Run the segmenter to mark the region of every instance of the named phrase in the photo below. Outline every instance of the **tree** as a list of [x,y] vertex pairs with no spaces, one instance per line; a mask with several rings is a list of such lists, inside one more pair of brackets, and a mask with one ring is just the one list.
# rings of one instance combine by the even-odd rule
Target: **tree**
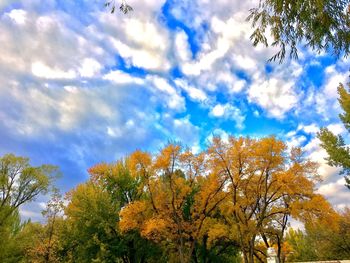
[[38,195],[47,193],[48,189],[54,178],[58,175],[57,171],[57,167],[49,165],[43,165],[36,167],[30,166],[28,158],[19,157],[12,154],[6,154],[0,158],[0,226],[5,222],[7,218],[23,204],[34,200]]
[[52,192],[51,198],[48,202],[45,209],[41,212],[46,219],[46,224],[39,244],[31,250],[32,258],[36,258],[36,261],[49,263],[60,262],[60,259],[58,254],[59,246],[59,229],[58,225],[63,223],[62,213],[64,208],[62,197],[57,189],[53,189],[53,194]]
[[[327,151],[328,155],[328,164],[332,166],[341,167],[342,169],[342,174],[345,174],[344,179],[345,177],[346,185],[350,190],[350,148],[346,145],[344,140],[341,135],[336,135],[326,128],[322,128],[317,135],[321,142],[321,147]],[[348,83],[348,89],[347,91],[343,84],[340,84],[338,88],[339,99],[338,100],[343,111],[339,116],[344,125],[348,132],[350,132],[350,95],[349,91],[350,87],[350,83]]]
[[21,223],[19,213],[17,208],[6,220],[0,227],[0,237],[1,235],[0,244],[0,262],[9,263],[19,262],[24,255],[24,249],[22,249],[22,243],[17,243],[18,239],[18,235],[22,230],[25,226],[27,222]]
[[[133,10],[133,8],[129,5],[127,4],[126,0],[121,0],[121,3],[119,9],[122,13],[126,14]],[[115,0],[107,0],[105,3],[105,7],[110,7],[111,9],[110,8],[111,13],[114,13],[116,9],[116,5]]]
[[329,206],[320,205],[319,210],[323,212],[305,223],[305,231],[303,232],[299,230],[297,231],[291,229],[286,236],[286,241],[291,248],[291,252],[288,257],[288,262],[297,261],[315,261],[339,259],[347,259],[350,255],[350,245],[349,241],[350,235],[350,210],[347,208],[341,212],[336,212]]
[[348,0],[321,0],[295,0],[291,1],[285,0],[261,0],[258,7],[251,9],[248,18],[252,23],[254,31],[250,38],[255,46],[260,43],[268,47],[267,36],[271,32],[273,40],[272,46],[276,46],[280,49],[270,60],[279,60],[281,63],[285,57],[286,49],[290,46],[290,55],[293,59],[298,57],[297,50],[297,45],[304,43],[308,47],[318,52],[325,51],[329,51],[338,56],[343,55],[348,56],[349,52],[350,36],[350,4]]
[[285,144],[273,137],[257,139],[230,137],[227,142],[215,137],[212,144],[207,150],[195,155],[188,151],[183,151],[180,145],[169,144],[153,157],[149,154],[138,151],[131,155],[130,160],[132,173],[142,184],[141,190],[144,194],[140,200],[133,201],[121,210],[120,229],[124,232],[136,229],[144,237],[164,246],[170,255],[176,253],[178,257],[176,262],[200,262],[199,253],[201,247],[206,249],[207,253],[211,253],[216,244],[223,240],[231,247],[240,248],[245,262],[264,261],[267,247],[276,246],[278,250],[278,257],[282,258],[285,231],[290,217],[305,219],[317,212],[317,205],[322,199],[314,193],[314,184],[317,178],[316,165],[303,157],[302,152],[298,147],[288,152]]
[[286,235],[286,242],[291,248],[291,252],[288,256],[288,262],[296,262],[300,261],[302,262],[311,261],[315,261],[317,260],[317,256],[315,251],[315,247],[320,244],[318,243],[314,243],[314,239],[313,241],[307,234],[300,230],[295,230],[291,227]]
[[139,182],[131,176],[127,164],[129,160],[121,160],[112,164],[101,163],[94,166],[89,169],[91,177],[89,181],[79,185],[68,194],[67,197],[69,202],[65,210],[66,220],[66,231],[62,234],[63,240],[62,244],[64,255],[64,262],[145,262],[162,262],[162,251],[152,243],[140,237],[138,233],[131,232],[126,235],[121,234],[119,228],[119,214],[121,207],[137,199],[139,195],[138,192]]
[[[139,179],[142,183],[140,190],[144,193],[142,199],[132,202],[122,209],[120,214],[121,218],[120,225],[121,230],[125,233],[132,230],[137,230],[142,236],[159,244],[166,249],[169,256],[168,261],[173,262],[207,262],[208,258],[212,255],[224,262],[223,254],[228,251],[228,247],[235,248],[235,244],[230,236],[231,231],[227,227],[219,213],[219,207],[229,195],[223,191],[225,181],[220,179],[217,175],[206,170],[206,161],[205,152],[195,155],[188,151],[184,151],[179,144],[170,144],[165,147],[153,158],[150,154],[139,151],[134,152],[130,157],[131,170],[134,177]],[[231,250],[233,257],[236,251]]]
[[299,213],[305,208],[307,204],[312,204],[314,181],[313,177],[317,174],[315,164],[302,157],[302,151],[297,149],[287,152],[286,146],[283,142],[271,137],[260,139],[240,138],[230,137],[227,143],[218,138],[214,138],[212,146],[208,150],[211,162],[211,169],[226,180],[226,188],[231,197],[222,208],[222,213],[237,233],[238,242],[243,255],[244,262],[252,262],[256,259],[263,263],[266,253],[256,245],[258,238],[263,240],[265,249],[278,243],[278,256],[281,257],[281,253],[284,234],[288,220],[290,216],[299,217]]

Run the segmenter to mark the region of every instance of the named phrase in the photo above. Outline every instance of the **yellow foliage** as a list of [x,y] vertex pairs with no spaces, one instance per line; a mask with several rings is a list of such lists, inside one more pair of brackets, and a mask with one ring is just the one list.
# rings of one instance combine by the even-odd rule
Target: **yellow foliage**
[[161,218],[152,218],[147,220],[146,220],[143,225],[141,232],[141,235],[146,238],[156,241],[160,241],[166,234],[167,227],[169,227],[169,222]]
[[129,163],[131,172],[134,177],[139,176],[148,177],[150,172],[150,168],[152,161],[151,156],[149,153],[140,151],[141,150],[137,150],[130,155],[129,159]]
[[225,224],[219,223],[215,223],[217,224],[212,225],[208,232],[208,243],[209,247],[213,245],[215,241],[220,240],[218,239],[228,238],[230,232],[229,230],[229,226]]
[[122,209],[120,213],[120,217],[121,219],[119,223],[119,227],[122,232],[126,232],[132,230],[141,229],[143,224],[146,217],[147,203],[144,201],[134,201],[127,206]]

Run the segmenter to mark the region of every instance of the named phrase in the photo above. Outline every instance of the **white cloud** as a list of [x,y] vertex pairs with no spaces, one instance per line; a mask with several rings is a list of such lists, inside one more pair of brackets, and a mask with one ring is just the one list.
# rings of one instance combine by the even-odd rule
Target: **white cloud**
[[248,94],[250,101],[257,103],[260,106],[271,116],[279,119],[283,118],[285,114],[296,106],[298,101],[298,96],[293,89],[294,84],[292,81],[288,81],[274,77],[267,79],[256,79],[249,89]]
[[244,127],[245,116],[242,113],[240,109],[228,103],[226,104],[217,104],[211,109],[210,114],[212,116],[218,118],[230,119],[235,121],[236,123],[236,128],[241,129],[245,128]]
[[174,95],[178,92],[168,83],[168,81],[163,78],[162,78],[155,76],[149,76],[148,78],[154,83],[155,87],[161,91],[170,95]]
[[117,137],[121,138],[123,135],[123,133],[121,129],[117,127],[113,128],[108,126],[107,129],[107,134],[112,137]]
[[312,161],[316,162],[319,166],[318,173],[321,177],[323,181],[318,186],[317,192],[323,195],[336,207],[340,208],[348,205],[348,201],[350,197],[350,193],[345,186],[345,181],[339,173],[341,169],[337,167],[332,167],[327,164],[326,157],[328,156],[326,151],[320,147],[320,142],[318,138],[313,138],[304,148],[307,154],[307,157]]
[[124,24],[125,30],[127,37],[139,46],[143,48],[148,49],[162,51],[166,50],[167,46],[166,40],[164,37],[165,33],[160,31],[155,25],[155,24],[149,21],[141,21],[135,18],[131,18],[126,20]]
[[310,159],[311,160],[319,164],[318,172],[322,179],[327,180],[334,175],[339,173],[340,169],[336,167],[332,167],[328,165],[326,160],[327,156],[328,156],[326,151],[324,149],[320,147],[320,142],[318,138],[313,138],[312,140],[307,143],[304,147],[304,149]]
[[[25,10],[17,9],[13,9],[9,13],[5,14],[16,23],[20,25],[24,25],[27,19],[27,12]],[[1,6],[0,9],[1,11]]]
[[299,147],[308,139],[304,136],[296,136],[292,137],[290,140],[289,139],[286,143],[289,149],[290,148],[295,147]]
[[199,132],[199,128],[191,123],[190,121],[190,117],[186,115],[186,117],[179,119],[174,119],[173,124],[173,134],[181,141],[191,147],[194,146],[198,146]]
[[225,113],[225,106],[221,105],[222,104],[217,104],[211,111],[212,116],[217,117],[222,117]]
[[229,134],[225,131],[221,129],[214,129],[210,135],[206,138],[206,142],[210,144],[212,141],[214,136],[216,137],[220,137],[224,142],[228,142],[229,138]]
[[102,68],[102,66],[99,62],[92,58],[85,58],[82,63],[80,69],[79,67],[79,72],[82,77],[85,77],[90,78],[95,76],[96,77],[99,73]]
[[345,129],[343,125],[344,124],[336,123],[335,124],[331,124],[326,127],[330,130],[330,131],[336,135],[339,135],[343,133],[344,131],[345,133]]
[[113,82],[119,84],[135,83],[140,85],[145,83],[145,81],[144,80],[140,78],[134,77],[126,73],[119,70],[116,70],[112,71],[103,76],[103,79],[105,79]]
[[327,67],[325,71],[325,80],[320,90],[315,94],[314,103],[316,104],[316,108],[317,112],[321,115],[327,120],[332,119],[337,116],[340,111],[339,104],[337,100],[338,96],[337,89],[340,83],[346,83],[348,75],[348,66],[340,61],[336,64]]
[[306,133],[309,134],[316,134],[319,130],[320,129],[314,122],[313,124],[307,125],[301,125],[303,124],[298,125],[297,131],[302,130]]
[[188,42],[188,37],[186,33],[182,30],[178,32],[177,32],[175,36],[175,45],[177,53],[176,53],[178,57],[182,62],[190,60],[191,56],[190,50]]
[[349,206],[349,202],[348,201],[350,198],[350,191],[346,188],[345,183],[345,178],[341,178],[334,181],[324,184],[320,185],[317,192],[325,196],[330,202],[334,204],[336,208],[341,209],[342,209]]
[[34,62],[31,67],[31,70],[34,75],[42,78],[51,79],[71,79],[76,78],[76,74],[74,70],[71,69],[67,71],[64,71],[58,68],[52,68],[46,65],[41,62]]
[[156,51],[151,52],[148,50],[132,48],[118,40],[112,39],[111,38],[111,42],[120,55],[126,60],[130,60],[133,66],[143,68],[150,70],[167,70],[170,68],[170,64],[165,60],[164,54],[160,53]]
[[[95,15],[98,22],[95,26],[99,32],[104,32],[99,36],[106,42],[125,60],[130,65],[148,70],[165,72],[169,70],[171,65],[167,55],[170,47],[170,39],[168,31],[164,27],[164,25],[157,20],[156,15],[161,9],[152,9],[160,6],[159,5],[164,1],[160,1],[156,4],[148,1],[144,3],[135,3],[138,9],[133,12],[133,16],[117,16],[111,15],[105,12],[100,12]],[[140,8],[145,8],[142,12]]]
[[204,101],[208,99],[207,94],[202,90],[189,85],[184,79],[177,79],[174,81],[176,85],[184,90],[189,96],[189,97],[195,101]]
[[159,94],[159,90],[162,94],[165,94],[165,99],[169,108],[176,110],[183,110],[185,107],[185,103],[184,99],[174,87],[170,85],[168,81],[165,79],[157,76],[153,76],[149,75],[148,77],[147,75],[147,80],[148,80],[153,83],[153,84],[156,89],[157,94]]

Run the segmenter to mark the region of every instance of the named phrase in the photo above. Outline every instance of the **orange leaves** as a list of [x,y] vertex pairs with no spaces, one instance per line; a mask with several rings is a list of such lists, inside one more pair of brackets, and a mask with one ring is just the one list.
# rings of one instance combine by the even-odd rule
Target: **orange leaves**
[[145,222],[141,230],[141,235],[146,238],[158,242],[162,240],[167,234],[167,228],[169,228],[170,227],[169,222],[161,218],[152,218],[150,219],[145,221]]
[[[131,169],[136,173],[143,173],[148,175],[144,177],[145,183],[141,200],[131,203],[122,209],[120,213],[121,220],[119,224],[120,229],[124,232],[131,230],[138,230],[142,236],[148,239],[175,247],[179,251],[188,251],[188,259],[192,253],[191,250],[202,235],[209,235],[209,227],[204,232],[204,228],[207,223],[209,218],[219,212],[219,205],[223,203],[228,193],[224,191],[225,180],[219,177],[214,173],[208,173],[207,156],[205,152],[196,155],[188,151],[183,151],[181,146],[170,144],[165,147],[156,155],[152,157],[149,155],[138,151],[132,154],[129,159]],[[217,225],[210,233],[210,242],[225,235],[225,230],[220,229]]]
[[[208,150],[196,155],[176,144],[169,144],[154,155],[140,151],[135,151],[125,160],[109,167],[105,164],[97,165],[89,170],[94,178],[99,178],[103,175],[113,176],[122,170],[119,165],[135,180],[141,182],[138,186],[138,198],[126,204],[120,213],[119,229],[124,233],[133,230],[138,231],[143,237],[176,249],[181,253],[189,253],[184,257],[189,259],[196,244],[203,242],[209,247],[222,241],[236,241],[243,251],[253,251],[258,236],[263,239],[262,246],[267,246],[279,240],[278,248],[282,248],[284,232],[290,215],[300,218],[309,216],[309,212],[303,214],[302,209],[312,212],[318,197],[314,193],[314,183],[313,176],[317,174],[315,164],[303,158],[301,149],[295,148],[289,153],[285,144],[274,137],[258,139],[230,137],[226,142],[219,138],[214,138]],[[329,216],[323,214],[325,220],[329,220]]]
[[223,191],[225,181],[220,181],[220,178],[214,174],[210,174],[201,180],[200,189],[196,195],[195,200],[194,208],[200,213],[206,214],[210,212],[221,204],[227,196],[227,192]]
[[212,246],[215,241],[222,239],[229,239],[229,235],[230,231],[229,226],[223,223],[220,223],[218,222],[213,224],[208,227],[208,243],[209,247]]
[[292,209],[292,213],[295,218],[298,218],[304,222],[310,225],[314,224],[319,224],[326,225],[328,228],[336,230],[338,226],[339,219],[339,215],[335,212],[331,205],[323,196],[318,194],[314,194],[310,200],[300,201],[293,204]]
[[204,152],[201,153],[197,155],[194,154],[189,150],[184,151],[179,157],[180,162],[182,167],[181,167],[183,171],[186,175],[191,184],[193,182],[195,178],[196,177],[202,175],[205,171],[206,166],[205,159],[206,156]]
[[95,182],[99,181],[100,179],[106,175],[107,172],[108,174],[109,168],[110,166],[106,163],[100,163],[88,169],[88,171],[91,176],[91,180]]
[[156,170],[166,172],[174,172],[175,166],[177,161],[178,161],[181,149],[180,145],[170,144],[169,145],[163,148],[160,153],[156,158],[153,166]]
[[267,237],[275,238],[279,236],[278,240],[283,240],[283,233],[286,228],[289,215],[298,215],[303,204],[314,196],[314,178],[316,174],[316,168],[315,164],[303,158],[301,149],[294,149],[289,153],[285,144],[273,137],[259,139],[241,138],[230,137],[228,141],[223,141],[219,138],[214,138],[211,147],[207,150],[210,162],[210,171],[226,181],[225,190],[231,195],[221,207],[221,211],[225,218],[232,218],[230,224],[237,227],[241,248],[247,251],[254,251],[255,238],[260,235],[265,237],[267,243]]
[[128,232],[126,231],[141,229],[145,219],[146,218],[147,204],[145,201],[136,201],[131,203],[126,207],[121,210],[120,215],[121,219],[119,225],[121,232]]
[[149,176],[150,171],[150,167],[152,163],[151,155],[148,153],[138,150],[136,151],[130,155],[129,160],[130,169],[134,177],[137,176],[141,176],[145,177]]

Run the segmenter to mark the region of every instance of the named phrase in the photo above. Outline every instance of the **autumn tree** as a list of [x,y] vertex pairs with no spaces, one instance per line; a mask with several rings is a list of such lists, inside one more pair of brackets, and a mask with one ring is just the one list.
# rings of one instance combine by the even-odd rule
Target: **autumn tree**
[[[328,155],[328,164],[332,166],[340,167],[343,169],[342,172],[345,176],[346,185],[350,190],[350,148],[346,144],[342,136],[333,134],[330,130],[326,128],[322,128],[317,135],[321,142],[321,146],[327,151]],[[338,90],[339,98],[338,100],[343,111],[339,116],[344,125],[348,132],[350,132],[350,95],[349,91],[350,87],[350,83],[348,83],[348,88],[346,89],[343,84],[339,84]]]
[[[227,182],[226,188],[230,196],[227,202],[221,207],[222,213],[237,233],[237,237],[245,262],[254,262],[255,257],[258,261],[264,262],[264,252],[255,245],[258,238],[263,240],[267,249],[274,244],[274,234],[279,240],[277,244],[281,244],[288,220],[291,215],[298,215],[299,207],[312,199],[314,186],[312,175],[316,174],[316,165],[303,158],[300,148],[288,152],[285,144],[273,137],[260,139],[240,138],[230,137],[226,143],[221,138],[214,138],[211,146],[208,151],[210,156],[212,170]],[[279,247],[279,256],[281,251],[282,247]]]
[[219,213],[219,207],[229,195],[224,191],[225,181],[206,169],[206,153],[195,155],[188,150],[184,150],[179,144],[170,144],[165,147],[155,156],[139,151],[134,152],[130,157],[131,169],[134,177],[140,178],[142,185],[140,189],[143,193],[143,199],[132,202],[121,210],[120,228],[125,234],[129,231],[136,230],[140,232],[142,236],[159,244],[167,249],[169,255],[168,262],[202,262],[206,262],[208,255],[213,252],[213,248],[221,245],[221,249],[216,250],[218,259],[229,246],[219,241],[226,241],[231,247],[235,247],[230,229],[226,227],[225,223]]
[[39,243],[31,248],[30,253],[30,257],[38,262],[42,262],[51,263],[60,262],[59,249],[60,251],[60,229],[60,225],[64,224],[62,216],[64,206],[62,197],[59,192],[58,189],[54,189],[51,196],[51,199],[47,202],[46,207],[42,212],[42,213],[46,220]]
[[34,200],[38,195],[47,193],[50,185],[54,178],[58,175],[56,167],[49,165],[43,165],[36,167],[30,165],[28,158],[19,157],[12,154],[6,154],[0,158],[0,227],[5,223],[6,219],[10,217],[14,211],[15,211],[23,204]]
[[65,252],[64,262],[90,262],[93,260],[97,262],[160,262],[155,260],[161,258],[161,250],[148,241],[140,237],[138,233],[131,233],[122,236],[119,230],[118,224],[119,220],[119,214],[121,207],[133,201],[138,198],[138,189],[139,183],[130,176],[130,172],[126,164],[127,160],[121,160],[113,164],[99,163],[88,170],[91,176],[89,181],[78,186],[68,194],[68,204],[65,210],[66,220],[66,230],[64,236],[63,248]]
[[52,223],[43,223],[26,221],[22,222],[21,221],[19,214],[16,210],[6,222],[7,226],[7,231],[1,231],[0,252],[0,262],[8,263],[27,262],[34,262],[38,263],[43,262],[48,262],[52,263],[57,262],[62,262],[58,252],[60,251],[60,244],[59,242],[60,238],[59,234],[63,228],[63,220],[60,216],[55,219],[54,228]]
[[303,231],[290,229],[286,237],[286,241],[292,249],[292,253],[288,257],[288,261],[315,261],[341,259],[347,259],[350,255],[350,245],[349,241],[350,235],[350,212],[349,208],[344,209],[343,211],[337,212],[328,204],[328,206],[321,202],[318,208],[318,212],[312,214],[312,219],[305,222],[305,230]]

